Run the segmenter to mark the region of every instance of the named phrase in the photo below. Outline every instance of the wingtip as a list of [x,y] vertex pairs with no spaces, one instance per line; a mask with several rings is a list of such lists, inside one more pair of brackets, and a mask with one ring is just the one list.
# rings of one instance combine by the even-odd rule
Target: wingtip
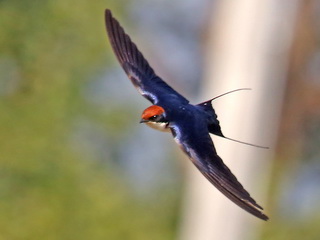
[[105,14],[106,16],[109,15],[111,16],[112,14],[111,10],[107,8],[106,10],[105,8]]
[[269,217],[262,212],[263,208],[259,205],[257,204],[256,203],[253,207],[259,212],[255,214],[255,213],[252,214],[259,218],[265,221],[268,221],[269,219]]
[[[241,199],[241,202],[235,201],[233,202],[235,203],[240,207],[247,211],[248,212],[262,220],[266,221],[270,218],[268,216],[263,213],[263,208],[258,204],[251,198],[251,200]],[[232,200],[234,199],[229,198]]]
[[108,22],[111,22],[113,17],[112,18],[112,13],[110,9],[105,9],[105,16],[104,14],[106,25],[108,25]]
[[109,9],[105,9],[105,19],[106,23],[109,22],[111,22],[113,17],[112,15],[112,11]]
[[261,214],[259,218],[265,221],[268,221],[269,219],[269,217],[263,213],[261,211]]

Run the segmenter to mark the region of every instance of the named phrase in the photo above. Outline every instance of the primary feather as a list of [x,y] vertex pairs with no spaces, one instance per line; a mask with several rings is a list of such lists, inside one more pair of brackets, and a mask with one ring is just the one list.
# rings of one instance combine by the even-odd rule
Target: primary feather
[[146,60],[138,49],[136,45],[132,42],[130,38],[124,31],[117,20],[113,17],[111,11],[107,9],[105,12],[105,20],[106,24],[107,32],[111,45],[116,56],[119,62],[133,84],[138,90],[141,94],[154,104],[158,103],[165,98],[172,97],[177,99],[183,102],[187,102],[189,101],[173,89],[166,83],[162,79],[157,76]]

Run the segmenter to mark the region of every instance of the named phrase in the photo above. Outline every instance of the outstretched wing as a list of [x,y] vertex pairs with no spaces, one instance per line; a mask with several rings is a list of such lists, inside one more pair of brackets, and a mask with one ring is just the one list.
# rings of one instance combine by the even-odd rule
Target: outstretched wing
[[105,11],[105,19],[107,32],[111,45],[116,56],[119,62],[131,81],[141,94],[149,100],[154,104],[156,104],[162,101],[162,99],[167,99],[169,98],[177,100],[184,103],[188,103],[188,100],[178,93],[167,84],[163,80],[157,76],[146,60],[138,49],[136,45],[132,42],[130,38],[124,31],[117,20],[113,17],[111,12],[108,8]]
[[[207,179],[220,191],[233,202],[248,212],[261,219],[268,220],[267,216],[263,214],[262,209],[238,181],[237,179],[223,162],[221,158],[218,156],[208,132],[206,126],[199,121],[197,124],[191,123],[185,123],[176,124],[171,127],[172,132],[175,139],[182,149],[189,157],[194,164]],[[192,123],[192,118],[188,120]]]

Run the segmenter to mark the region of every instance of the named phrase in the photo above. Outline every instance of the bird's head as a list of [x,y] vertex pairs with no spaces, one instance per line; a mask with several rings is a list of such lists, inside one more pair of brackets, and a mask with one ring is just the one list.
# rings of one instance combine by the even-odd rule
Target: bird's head
[[169,124],[165,117],[165,110],[161,107],[157,105],[152,105],[143,111],[143,114],[142,112],[140,123],[144,123],[153,128],[157,130],[164,131],[169,131],[168,124]]

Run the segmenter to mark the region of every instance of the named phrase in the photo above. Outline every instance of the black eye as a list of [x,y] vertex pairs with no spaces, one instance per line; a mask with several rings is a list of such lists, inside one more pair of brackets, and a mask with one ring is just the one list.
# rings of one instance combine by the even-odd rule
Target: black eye
[[150,116],[149,120],[156,120],[157,119],[159,115],[155,115],[151,117]]

